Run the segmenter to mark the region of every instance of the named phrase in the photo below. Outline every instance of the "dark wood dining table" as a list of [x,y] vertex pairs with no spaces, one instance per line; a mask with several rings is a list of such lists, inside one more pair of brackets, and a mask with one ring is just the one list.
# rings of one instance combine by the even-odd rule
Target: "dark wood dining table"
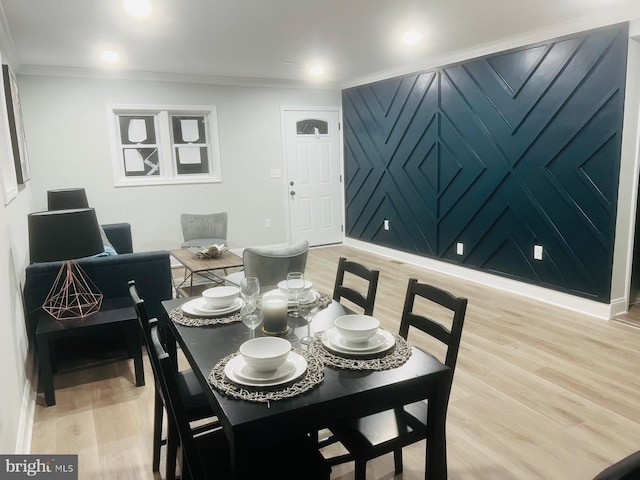
[[[252,449],[295,433],[316,431],[341,420],[367,415],[428,398],[430,439],[426,444],[426,463],[425,480],[445,480],[447,476],[446,441],[445,425],[449,386],[452,379],[452,370],[434,357],[413,346],[409,361],[399,367],[380,371],[336,369],[325,365],[323,381],[313,389],[292,398],[260,403],[229,397],[210,385],[207,379],[214,366],[222,359],[238,350],[241,344],[250,338],[249,329],[241,322],[212,326],[193,327],[177,324],[165,317],[168,333],[174,337],[196,375],[230,442],[234,479],[246,478],[242,469],[251,463]],[[328,307],[318,312],[311,323],[311,334],[333,327],[334,318],[352,312],[334,300]],[[302,318],[288,317],[290,330],[286,338],[296,347],[301,348],[300,340],[306,333],[306,324]],[[162,302],[167,314],[190,299],[181,298]],[[169,343],[170,354],[176,355],[175,342]],[[261,335],[259,326],[255,335]],[[287,461],[285,451],[282,461]]]

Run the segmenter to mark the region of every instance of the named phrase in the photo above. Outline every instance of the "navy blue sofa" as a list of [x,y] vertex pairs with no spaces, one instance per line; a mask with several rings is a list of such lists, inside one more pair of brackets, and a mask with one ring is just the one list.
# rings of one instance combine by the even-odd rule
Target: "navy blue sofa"
[[[165,314],[160,302],[172,298],[172,281],[169,251],[156,251],[133,253],[131,230],[129,223],[118,223],[102,225],[107,238],[118,254],[116,255],[78,259],[79,264],[103,295],[105,299],[125,297],[129,298],[128,281],[135,280],[140,296],[144,299],[151,317],[163,318]],[[62,262],[46,262],[27,265],[23,297],[27,334],[32,343],[35,339],[35,331],[41,308],[62,265]]]

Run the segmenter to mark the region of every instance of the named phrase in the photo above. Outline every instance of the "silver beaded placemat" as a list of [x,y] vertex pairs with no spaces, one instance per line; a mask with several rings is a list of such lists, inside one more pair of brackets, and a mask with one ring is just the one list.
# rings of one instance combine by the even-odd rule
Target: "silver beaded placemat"
[[307,368],[304,374],[292,383],[270,387],[252,387],[236,384],[226,377],[224,371],[225,365],[239,353],[234,353],[222,359],[214,366],[209,375],[208,380],[211,385],[223,393],[235,398],[256,402],[269,402],[294,397],[310,390],[322,382],[324,377],[322,360],[309,352],[298,349],[291,350],[303,356],[307,362]]
[[169,314],[170,319],[176,323],[184,326],[193,327],[208,326],[212,325],[227,324],[241,321],[241,317],[240,310],[228,316],[212,317],[194,317],[184,314],[181,307],[175,307]]
[[322,362],[326,365],[341,369],[360,370],[385,370],[395,368],[404,364],[410,357],[412,353],[411,345],[402,337],[395,333],[391,333],[395,340],[395,345],[390,350],[372,358],[361,358],[342,356],[328,350],[322,342],[322,336],[324,332],[319,332],[314,335],[308,346],[308,352],[321,358]]

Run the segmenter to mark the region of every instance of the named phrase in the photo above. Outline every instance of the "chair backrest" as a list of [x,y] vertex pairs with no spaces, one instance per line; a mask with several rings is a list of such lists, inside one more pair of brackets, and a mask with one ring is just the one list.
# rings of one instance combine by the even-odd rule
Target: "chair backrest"
[[157,388],[160,388],[160,367],[158,363],[150,350],[150,343],[151,339],[150,332],[150,318],[148,314],[144,300],[139,296],[134,279],[128,282],[130,295],[133,302],[137,314],[139,326],[142,333],[147,352],[152,368],[153,373]]
[[135,280],[130,280],[128,283],[129,289],[129,293],[134,305],[137,314],[140,327],[146,342],[148,335],[148,325],[149,317],[144,300],[140,297],[136,285]]
[[159,367],[159,383],[168,413],[177,428],[182,448],[182,456],[181,469],[184,473],[186,466],[190,476],[184,478],[199,479],[206,478],[203,468],[196,454],[196,448],[186,411],[185,405],[178,386],[177,372],[170,357],[166,351],[160,339],[157,319],[153,318],[149,322],[150,341],[148,348],[150,357]]
[[[372,315],[374,308],[379,276],[379,271],[370,269],[361,264],[352,261],[348,261],[344,256],[339,259],[333,295],[333,299],[338,302],[342,297],[363,308],[365,315]],[[345,284],[345,273],[349,273],[361,278],[367,282],[367,288],[366,295],[357,289],[361,286],[353,285],[351,281],[349,286]]]
[[186,246],[199,246],[204,247],[209,246],[214,243],[226,243],[227,237],[227,230],[228,216],[227,212],[221,212],[210,214],[181,214],[180,218],[182,231],[185,244],[194,244]]
[[295,271],[301,272],[305,271],[309,247],[308,241],[302,240],[290,246],[273,248],[267,247],[249,247],[244,250],[243,255],[244,272],[246,277],[257,277],[260,283],[261,289],[266,286],[275,286],[279,282],[286,279],[287,273]]
[[[450,293],[435,286],[423,283],[418,283],[417,279],[413,278],[409,280],[402,317],[399,332],[402,337],[407,338],[410,326],[417,328],[446,345],[446,353],[445,364],[454,370],[456,365],[468,299],[454,296]],[[451,325],[449,329],[439,321],[433,318],[418,314],[413,312],[416,296],[445,308],[452,314]]]

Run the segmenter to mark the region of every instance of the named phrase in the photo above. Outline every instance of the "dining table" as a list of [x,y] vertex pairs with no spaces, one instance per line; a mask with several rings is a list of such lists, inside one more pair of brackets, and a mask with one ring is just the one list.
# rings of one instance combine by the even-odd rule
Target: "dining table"
[[[175,357],[179,346],[202,387],[229,441],[233,479],[248,478],[244,468],[251,464],[252,451],[260,446],[283,440],[292,435],[318,431],[333,423],[364,416],[425,399],[429,401],[428,416],[429,439],[425,448],[425,480],[443,480],[447,478],[446,427],[446,412],[453,371],[433,356],[405,342],[409,353],[401,365],[390,368],[358,369],[322,364],[320,382],[300,393],[270,401],[256,401],[231,395],[212,381],[216,367],[238,352],[239,347],[252,336],[249,328],[239,321],[209,325],[193,326],[171,320],[191,298],[180,298],[163,301],[167,317],[159,321],[165,323],[169,354]],[[328,302],[315,315],[309,326],[310,332],[317,338],[333,327],[334,319],[354,312],[326,295]],[[301,340],[307,333],[307,324],[304,318],[288,315],[288,328],[285,338],[290,341],[294,350],[302,353],[311,346],[302,344]],[[258,326],[254,335],[260,336],[265,334]],[[286,452],[283,453],[282,461],[286,461]]]

